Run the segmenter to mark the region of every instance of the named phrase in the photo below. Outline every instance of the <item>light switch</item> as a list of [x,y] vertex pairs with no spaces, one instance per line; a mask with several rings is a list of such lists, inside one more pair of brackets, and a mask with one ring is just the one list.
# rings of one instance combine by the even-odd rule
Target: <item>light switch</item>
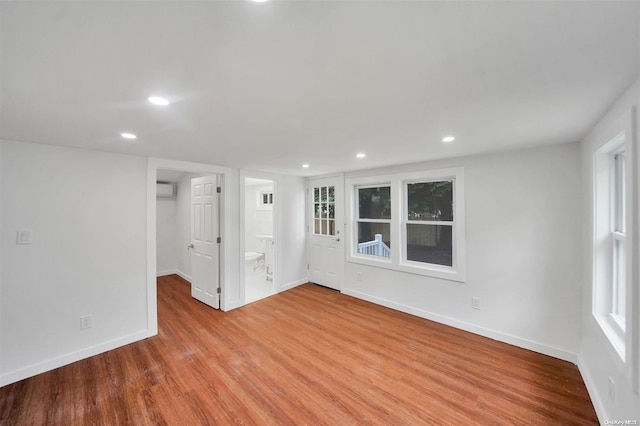
[[32,230],[30,229],[19,229],[17,232],[17,244],[21,245],[25,245],[32,244]]

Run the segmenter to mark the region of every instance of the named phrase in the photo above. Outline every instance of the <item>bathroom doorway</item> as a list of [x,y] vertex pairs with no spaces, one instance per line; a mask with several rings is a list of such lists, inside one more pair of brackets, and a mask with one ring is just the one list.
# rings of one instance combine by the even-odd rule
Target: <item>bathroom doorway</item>
[[275,277],[276,253],[275,230],[275,212],[277,201],[275,190],[275,184],[273,180],[244,177],[244,264],[245,304],[253,302],[272,295],[276,293]]

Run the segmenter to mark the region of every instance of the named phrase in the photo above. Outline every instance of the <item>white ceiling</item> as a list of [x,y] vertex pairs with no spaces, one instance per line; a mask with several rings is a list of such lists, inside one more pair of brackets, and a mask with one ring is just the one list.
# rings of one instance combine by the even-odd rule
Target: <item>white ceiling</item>
[[[11,140],[80,147],[290,174],[311,175],[433,159],[544,144],[578,141],[626,88],[640,75],[640,1],[592,1],[586,2],[514,1],[272,1],[265,3],[234,1],[102,1],[1,1],[1,138]],[[164,96],[173,102],[168,108],[153,107],[145,99],[152,94]],[[118,135],[125,130],[138,134],[137,141],[125,141]],[[452,133],[458,140],[444,145],[441,138]],[[360,150],[368,155],[361,161],[354,157]],[[299,167],[308,161],[310,169]]]

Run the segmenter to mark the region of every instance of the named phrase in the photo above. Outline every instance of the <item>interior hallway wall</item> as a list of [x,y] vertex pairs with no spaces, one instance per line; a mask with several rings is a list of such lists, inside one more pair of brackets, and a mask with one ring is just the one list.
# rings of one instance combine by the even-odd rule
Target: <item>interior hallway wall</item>
[[283,176],[278,179],[277,196],[278,216],[276,217],[277,225],[278,250],[277,255],[278,291],[282,291],[307,282],[308,278],[306,244],[306,205],[305,201],[306,181],[303,177],[289,176]]

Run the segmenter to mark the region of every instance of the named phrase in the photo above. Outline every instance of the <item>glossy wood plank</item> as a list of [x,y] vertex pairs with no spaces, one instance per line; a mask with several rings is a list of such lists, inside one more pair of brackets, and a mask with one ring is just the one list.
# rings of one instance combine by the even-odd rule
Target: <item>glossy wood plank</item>
[[188,283],[176,276],[158,278],[159,335],[154,337],[0,388],[0,425],[133,424],[137,425],[232,424],[325,424],[329,425],[372,424],[414,425],[427,424],[597,424],[597,418],[577,368],[569,363],[382,307],[311,284],[307,284],[227,313],[216,311],[191,298]]

